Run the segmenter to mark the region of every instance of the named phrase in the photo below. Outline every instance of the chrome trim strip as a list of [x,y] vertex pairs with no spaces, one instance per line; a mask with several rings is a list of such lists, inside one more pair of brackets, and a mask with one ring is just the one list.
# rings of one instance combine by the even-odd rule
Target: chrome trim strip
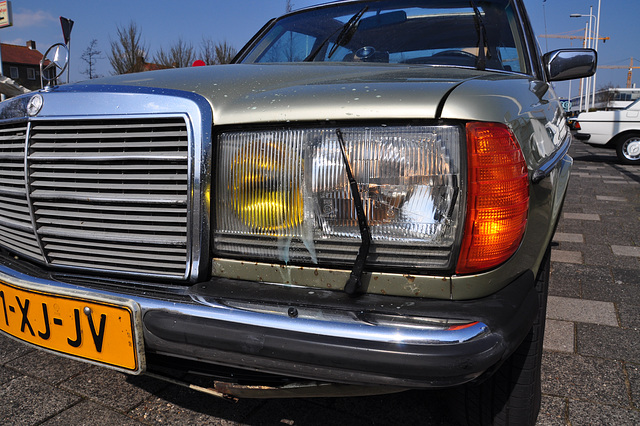
[[532,183],[536,184],[540,182],[549,175],[557,165],[567,153],[569,149],[571,142],[571,134],[568,134],[562,144],[546,162],[541,165],[538,169],[534,171],[532,178]]

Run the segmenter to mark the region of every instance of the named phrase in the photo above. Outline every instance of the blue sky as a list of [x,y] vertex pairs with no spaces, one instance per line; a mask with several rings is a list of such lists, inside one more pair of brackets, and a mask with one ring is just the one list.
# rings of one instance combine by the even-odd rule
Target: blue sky
[[[23,45],[29,40],[35,40],[39,51],[44,53],[49,45],[63,41],[58,17],[63,16],[75,21],[71,39],[71,82],[86,78],[81,72],[87,65],[79,58],[92,39],[96,39],[102,54],[97,65],[99,75],[109,75],[112,71],[107,58],[111,40],[115,40],[117,25],[124,26],[133,21],[137,24],[152,56],[161,48],[168,49],[179,37],[198,48],[204,36],[219,42],[225,40],[238,49],[271,18],[284,12],[287,0],[219,0],[197,1],[193,0],[171,1],[112,0],[95,2],[84,0],[12,0],[14,26],[0,29],[0,42]],[[633,64],[640,66],[640,26],[637,22],[640,15],[640,0],[602,0],[599,35],[611,38],[606,43],[598,42],[599,65],[628,66],[630,57],[638,58]],[[598,0],[524,0],[537,35],[548,34],[583,35],[588,18],[569,18],[570,14],[590,14],[589,6],[593,6],[593,14],[597,16]],[[627,69],[600,69],[597,75],[597,87],[607,84],[626,87]],[[566,47],[580,47],[581,40],[550,38],[538,38],[543,51]],[[318,3],[325,0],[291,0],[295,9]],[[556,89],[561,96],[568,96],[569,87],[567,83],[559,83]],[[640,69],[634,71],[633,80],[640,88]],[[572,92],[576,93],[578,85],[572,84]]]

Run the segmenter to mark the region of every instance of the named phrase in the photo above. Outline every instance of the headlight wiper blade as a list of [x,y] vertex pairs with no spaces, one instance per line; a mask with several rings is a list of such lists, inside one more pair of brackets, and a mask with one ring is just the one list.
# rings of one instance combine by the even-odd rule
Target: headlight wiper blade
[[334,45],[329,52],[327,58],[331,58],[339,46],[347,44],[355,32],[358,23],[364,14],[370,7],[366,6],[354,15],[338,30],[332,33],[309,54],[304,60],[304,62],[312,62],[322,49],[333,37],[339,30],[340,32],[337,37]]
[[351,296],[356,295],[362,285],[362,276],[371,245],[371,235],[366,215],[363,206],[359,191],[358,184],[354,177],[349,161],[346,154],[346,150],[343,135],[340,129],[336,129],[336,133],[340,146],[342,156],[350,186],[350,190],[355,209],[361,237],[361,243],[349,278],[345,286],[344,291]]

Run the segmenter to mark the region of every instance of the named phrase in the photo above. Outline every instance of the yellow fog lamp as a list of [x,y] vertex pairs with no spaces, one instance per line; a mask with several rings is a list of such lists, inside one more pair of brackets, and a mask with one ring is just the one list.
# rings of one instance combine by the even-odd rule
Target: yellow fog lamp
[[287,145],[279,144],[268,138],[243,144],[236,152],[235,157],[230,165],[229,193],[231,197],[231,205],[241,222],[254,231],[261,233],[275,234],[297,227],[303,220],[303,204],[301,183],[303,166],[300,156]]

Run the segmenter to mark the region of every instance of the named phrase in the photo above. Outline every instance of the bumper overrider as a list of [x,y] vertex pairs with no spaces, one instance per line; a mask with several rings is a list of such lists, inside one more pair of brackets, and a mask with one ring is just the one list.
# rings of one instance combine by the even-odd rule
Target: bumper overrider
[[[33,293],[80,300],[79,311],[87,300],[127,307],[131,312],[133,336],[137,359],[135,368],[114,368],[135,374],[154,369],[146,360],[156,356],[176,358],[176,363],[192,361],[315,381],[355,385],[415,388],[445,387],[465,383],[492,371],[516,348],[530,328],[538,306],[533,273],[529,271],[495,294],[481,299],[458,301],[408,298],[366,294],[353,298],[342,292],[296,287],[288,287],[217,278],[188,287],[141,285],[73,275],[52,276],[40,269],[18,265],[13,258],[2,257],[0,263],[0,282],[6,288],[27,290],[31,293],[21,293],[19,305],[3,297],[5,318],[10,322],[20,321],[23,325],[14,327],[13,337],[23,341],[32,334],[25,322],[30,317],[34,331],[44,328],[33,319],[41,315],[39,303],[32,302],[30,312],[25,312],[25,300]],[[76,313],[76,322],[82,324],[85,341],[100,335],[97,316],[90,332]],[[57,327],[51,321],[52,335]],[[111,327],[108,317],[104,329]]]

